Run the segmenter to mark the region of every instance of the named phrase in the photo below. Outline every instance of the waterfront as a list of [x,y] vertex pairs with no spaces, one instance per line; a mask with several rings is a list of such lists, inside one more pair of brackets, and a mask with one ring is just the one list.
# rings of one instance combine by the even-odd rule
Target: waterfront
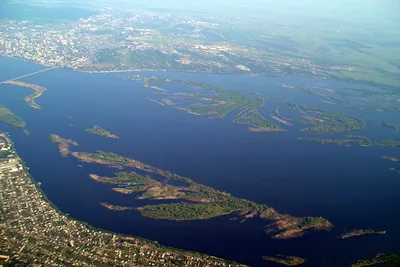
[[[35,111],[23,102],[23,98],[32,92],[28,89],[7,85],[1,85],[1,102],[26,121],[30,136],[25,136],[21,130],[5,126],[5,130],[9,131],[22,159],[26,161],[34,178],[42,183],[42,188],[51,201],[64,212],[77,219],[88,222],[94,226],[156,240],[163,244],[210,254],[257,266],[266,266],[261,257],[265,255],[286,254],[304,257],[310,260],[303,266],[347,266],[361,258],[367,258],[379,252],[398,252],[400,235],[397,226],[400,222],[397,213],[400,198],[397,189],[400,184],[400,176],[388,168],[398,168],[395,163],[379,159],[384,155],[398,156],[397,148],[387,148],[376,146],[370,148],[321,145],[309,142],[300,142],[296,138],[310,135],[299,131],[271,133],[255,133],[248,131],[246,126],[232,124],[230,116],[220,120],[211,120],[206,117],[194,116],[170,107],[160,106],[145,99],[153,97],[152,91],[132,81],[121,81],[119,73],[97,74],[79,73],[64,69],[60,69],[21,80],[46,87],[46,92],[35,101],[43,108]],[[93,152],[99,150],[111,151],[192,178],[196,181],[230,193],[235,196],[270,205],[279,211],[298,216],[324,216],[337,226],[331,233],[313,233],[301,239],[282,241],[271,240],[264,232],[261,223],[256,221],[241,224],[223,217],[206,221],[184,222],[158,221],[144,218],[135,212],[112,212],[99,205],[104,201],[122,205],[135,205],[134,197],[115,194],[108,185],[97,184],[88,177],[89,173],[109,175],[117,170],[85,163],[83,168],[78,167],[79,162],[72,158],[63,158],[58,152],[57,146],[49,142],[49,132],[77,141],[81,146],[75,150]],[[291,93],[280,88],[281,83],[318,83],[322,81],[292,78],[283,78],[167,73],[144,73],[140,75],[184,78],[231,86],[246,86],[267,96],[291,97]],[[389,231],[386,236],[372,236],[343,241],[335,238],[343,232],[355,228],[375,228]],[[115,140],[94,136],[84,130],[98,124],[121,138]],[[393,137],[384,127],[365,130],[375,140]],[[24,71],[20,61],[1,58],[0,65],[4,64],[25,74],[38,67]],[[294,95],[296,101],[310,101],[301,95]],[[323,81],[331,86],[345,86],[335,82]],[[11,73],[7,78],[3,72],[4,80],[21,74]],[[388,113],[389,118],[396,119],[395,113]],[[266,104],[265,109],[272,108]],[[371,112],[367,116],[376,115]]]

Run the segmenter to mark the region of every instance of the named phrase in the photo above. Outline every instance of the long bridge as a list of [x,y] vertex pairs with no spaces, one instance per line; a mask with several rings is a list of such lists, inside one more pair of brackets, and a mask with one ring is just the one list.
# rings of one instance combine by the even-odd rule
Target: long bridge
[[61,67],[52,67],[54,68],[49,68],[38,71],[28,74],[21,76],[11,79],[10,79],[0,82],[0,84],[6,83],[12,81],[18,80],[23,78],[35,75],[41,73],[52,70],[60,68]]

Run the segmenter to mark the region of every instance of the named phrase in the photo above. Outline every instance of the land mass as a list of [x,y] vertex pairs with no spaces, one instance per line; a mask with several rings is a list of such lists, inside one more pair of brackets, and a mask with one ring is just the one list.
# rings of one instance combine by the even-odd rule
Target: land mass
[[390,128],[392,129],[394,133],[398,134],[399,133],[399,129],[397,125],[396,125],[390,121],[389,120],[385,120],[384,119],[383,124],[385,127]]
[[[218,86],[186,80],[161,78],[153,76],[149,78],[144,78],[137,75],[132,76],[125,76],[121,79],[130,80],[142,81],[145,88],[151,84],[177,84],[189,86],[193,88],[207,90],[213,92],[212,96],[200,94],[200,93],[193,94],[183,93],[169,93],[165,90],[164,94],[178,99],[189,100],[196,100],[209,103],[198,103],[192,104],[183,108],[179,107],[178,108],[185,111],[190,114],[205,116],[220,119],[240,109],[243,109],[234,121],[234,123],[243,124],[253,126],[249,130],[257,132],[276,131],[283,131],[285,130],[269,121],[258,112],[258,109],[264,105],[264,99],[255,94],[249,95],[231,90]],[[168,100],[162,99],[168,105],[176,104]],[[164,105],[164,103],[154,100],[151,101],[155,102]]]
[[24,120],[17,116],[8,109],[1,104],[0,105],[0,122],[2,122],[10,125],[15,127],[22,128],[26,126],[26,122]]
[[396,140],[383,140],[379,142],[380,147],[381,146],[394,147],[400,147],[400,141]]
[[103,136],[104,137],[114,139],[118,139],[119,137],[113,134],[108,131],[97,125],[96,124],[93,128],[89,128],[85,130],[95,135]]
[[351,231],[347,233],[342,234],[340,237],[341,239],[345,239],[355,237],[369,235],[386,235],[387,232],[385,231],[378,231],[370,229],[358,229]]
[[[280,76],[303,76],[321,79],[336,79],[351,82],[360,82],[386,88],[399,88],[398,78],[399,74],[398,64],[400,57],[397,52],[397,45],[399,24],[393,20],[388,24],[360,20],[356,17],[333,15],[338,24],[352,25],[338,35],[336,30],[322,23],[327,16],[325,12],[315,12],[315,22],[312,28],[308,27],[298,28],[296,24],[303,16],[301,9],[292,8],[292,16],[281,18],[279,11],[270,7],[271,16],[265,17],[258,6],[250,21],[242,11],[220,16],[216,13],[200,12],[171,13],[169,8],[160,8],[151,12],[144,10],[132,10],[108,7],[107,9],[100,8],[85,19],[67,20],[59,19],[51,20],[33,19],[29,21],[8,19],[2,20],[1,54],[30,60],[49,66],[63,66],[75,70],[97,72],[136,71],[141,70],[156,71],[204,72]],[[386,35],[379,30],[385,27],[390,34]],[[310,45],[309,40],[318,40],[318,44]],[[342,3],[341,9],[349,8]],[[382,44],[387,45],[382,50]]]
[[66,139],[62,138],[59,136],[54,134],[50,134],[50,140],[55,143],[59,143],[59,152],[60,152],[62,156],[67,157],[70,153],[70,145],[74,146],[78,146],[80,145],[76,142],[70,139]]
[[293,256],[287,256],[278,254],[274,257],[267,256],[263,256],[263,259],[267,261],[270,261],[288,266],[297,266],[302,264],[306,262],[308,260],[299,257]]
[[373,266],[381,264],[388,264],[396,266],[399,266],[400,264],[400,256],[393,254],[388,255],[386,254],[377,254],[375,258],[371,259],[364,260],[360,260],[355,264],[352,265],[352,267],[362,267]]
[[356,136],[348,135],[343,139],[334,139],[314,138],[298,138],[298,140],[307,140],[315,142],[321,144],[333,144],[346,145],[350,145],[354,144],[365,147],[369,147],[373,145],[371,141],[368,137],[364,136]]
[[381,158],[394,162],[400,162],[400,159],[394,157],[386,156],[381,156]]
[[33,265],[48,266],[135,266],[218,266],[222,267],[235,266],[244,266],[239,264],[214,257],[192,252],[183,251],[178,249],[164,247],[155,242],[135,237],[128,236],[96,229],[85,223],[74,220],[61,213],[45,196],[38,185],[29,174],[24,162],[19,158],[11,141],[7,135],[0,133],[0,151],[8,152],[8,156],[0,159],[0,220],[3,224],[0,228],[0,250],[2,255],[1,260],[5,260],[4,266],[29,266]]
[[[273,238],[282,239],[289,239],[303,236],[308,231],[330,230],[334,227],[329,221],[320,217],[305,217],[301,218],[279,213],[270,207],[247,200],[234,197],[229,194],[198,183],[189,178],[178,175],[146,164],[136,160],[127,158],[110,152],[100,151],[96,153],[74,152],[70,154],[84,163],[94,163],[117,167],[129,167],[148,173],[144,175],[134,172],[118,172],[115,177],[103,177],[93,174],[89,176],[98,182],[112,184],[117,186],[114,191],[126,194],[140,193],[136,198],[142,200],[173,200],[178,201],[173,203],[147,205],[136,208],[143,216],[155,219],[174,220],[180,221],[208,219],[234,213],[245,219],[260,218],[267,223],[266,230]],[[162,177],[161,180],[154,177]]]
[[4,81],[5,84],[10,84],[23,87],[29,88],[35,91],[34,93],[24,98],[24,101],[31,107],[35,109],[39,109],[41,108],[35,101],[35,99],[41,96],[46,90],[46,88],[44,87],[28,83],[18,81],[14,80]]
[[290,122],[307,125],[310,125],[310,127],[303,128],[302,131],[306,132],[315,133],[323,133],[328,134],[341,133],[353,131],[358,131],[362,130],[366,128],[365,120],[361,118],[357,118],[343,113],[338,113],[329,111],[312,106],[308,105],[304,105],[283,101],[279,99],[275,98],[265,98],[266,101],[271,101],[279,103],[283,103],[288,105],[290,111],[299,111],[302,119],[293,120]]
[[313,126],[308,128],[304,128],[303,131],[311,132],[316,133],[337,133],[362,130],[366,128],[364,119],[355,118],[343,113],[335,113],[327,111],[317,109],[313,107],[303,105],[301,108],[306,111],[311,112],[312,116],[306,115],[304,117],[306,120],[299,123],[310,124]]

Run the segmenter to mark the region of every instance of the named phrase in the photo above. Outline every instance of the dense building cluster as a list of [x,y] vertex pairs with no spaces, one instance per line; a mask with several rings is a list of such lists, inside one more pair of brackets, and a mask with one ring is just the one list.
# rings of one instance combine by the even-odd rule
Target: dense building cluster
[[[44,65],[55,66],[65,66],[76,69],[89,69],[95,65],[99,56],[101,61],[102,54],[118,50],[118,53],[125,53],[149,50],[157,50],[161,53],[169,53],[163,43],[163,33],[156,29],[149,29],[145,24],[141,29],[137,25],[146,21],[157,19],[160,23],[164,22],[169,23],[186,23],[193,26],[208,24],[205,22],[179,17],[162,16],[154,14],[137,13],[133,12],[125,13],[113,12],[108,10],[92,16],[68,23],[64,22],[53,25],[45,25],[32,21],[25,21],[3,20],[0,26],[0,54],[17,57],[34,61]],[[224,46],[196,46],[191,49],[202,51],[208,50],[213,53],[230,49]],[[185,60],[181,57],[177,62]],[[107,70],[113,70],[110,66]]]
[[[317,67],[308,60],[290,57],[290,62],[267,55],[256,47],[247,44],[235,39],[228,42],[223,29],[236,27],[230,21],[218,20],[214,18],[189,17],[182,15],[172,15],[168,13],[142,12],[106,9],[100,10],[88,17],[73,21],[56,21],[52,23],[45,23],[41,21],[26,21],[2,20],[0,24],[0,54],[30,60],[47,66],[66,67],[76,70],[85,71],[153,70],[162,71],[191,71],[241,73],[260,73],[279,74],[288,68],[293,68],[293,71],[313,74]],[[220,36],[215,40],[215,36]]]
[[0,138],[0,264],[7,262],[36,263],[48,266],[232,266],[236,265],[214,257],[164,248],[153,242],[133,237],[124,236],[95,229],[85,224],[67,217],[50,204],[42,193],[38,185],[32,180],[23,162],[18,156],[7,134],[1,133]]

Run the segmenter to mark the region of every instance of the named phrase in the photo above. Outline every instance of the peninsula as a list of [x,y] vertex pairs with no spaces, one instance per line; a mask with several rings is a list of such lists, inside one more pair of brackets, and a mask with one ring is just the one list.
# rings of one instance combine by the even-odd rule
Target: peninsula
[[[133,159],[128,158],[109,152],[100,151],[96,153],[74,152],[70,155],[85,163],[94,163],[116,167],[124,167],[134,168],[147,174],[145,175],[134,172],[119,172],[113,177],[103,177],[93,174],[89,176],[98,182],[115,185],[114,191],[126,194],[140,193],[136,198],[142,200],[157,200],[158,202],[166,200],[174,200],[178,202],[150,204],[136,208],[143,216],[156,219],[183,221],[208,219],[234,213],[245,219],[258,218],[266,221],[266,232],[274,238],[285,239],[300,237],[310,231],[332,230],[333,226],[330,222],[321,217],[296,217],[280,213],[270,207],[247,200],[234,197],[229,194],[198,183],[189,178],[160,169]],[[118,210],[132,209],[129,207],[118,207]],[[110,207],[114,207],[111,203],[102,204]],[[161,181],[154,176],[162,177]]]
[[307,262],[307,260],[299,257],[293,256],[287,256],[278,254],[274,257],[267,256],[263,256],[263,259],[267,261],[270,261],[288,266],[297,266]]
[[355,237],[369,235],[386,235],[386,231],[378,231],[370,229],[368,229],[362,230],[359,229],[355,230],[345,233],[340,236],[341,239],[345,239]]
[[108,131],[97,125],[96,124],[93,128],[89,128],[85,130],[95,135],[102,136],[108,138],[114,139],[118,139],[119,137],[113,134]]
[[5,84],[10,84],[23,87],[29,88],[35,91],[34,93],[24,98],[24,101],[31,107],[35,109],[39,109],[41,108],[35,101],[35,99],[41,96],[46,90],[46,88],[44,87],[28,83],[22,82],[15,80],[4,81]]
[[61,155],[65,157],[69,155],[70,153],[70,145],[74,146],[78,146],[80,145],[76,142],[70,139],[66,139],[62,138],[59,136],[54,134],[50,134],[50,140],[55,143],[59,143],[59,151],[61,154]]
[[2,122],[10,125],[16,127],[20,128],[24,128],[26,126],[26,122],[24,120],[17,116],[8,109],[1,104],[0,105],[0,122]]
[[127,236],[96,229],[89,225],[72,219],[60,212],[45,196],[38,185],[29,174],[24,162],[18,156],[8,136],[0,132],[0,149],[9,153],[6,158],[0,157],[0,220],[3,224],[0,228],[0,249],[5,266],[17,264],[23,266],[33,265],[44,266],[153,266],[161,267],[174,266],[217,266],[221,267],[236,266],[244,266],[239,264],[210,256],[164,247],[155,242],[135,237]]

